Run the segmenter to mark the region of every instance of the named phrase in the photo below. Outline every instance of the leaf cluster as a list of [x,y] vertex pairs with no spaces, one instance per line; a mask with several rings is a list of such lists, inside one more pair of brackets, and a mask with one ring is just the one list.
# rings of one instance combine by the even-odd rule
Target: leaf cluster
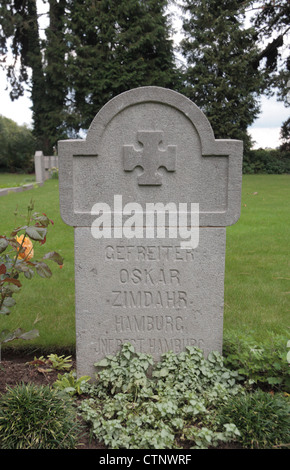
[[84,391],[84,384],[89,381],[92,377],[86,376],[77,377],[76,371],[71,371],[63,374],[58,374],[58,379],[54,382],[53,387],[58,390],[62,390],[63,392],[67,393],[72,396],[77,395],[81,395]]
[[45,358],[43,355],[38,358],[35,357],[34,360],[29,362],[29,364],[33,365],[38,368],[41,367],[41,368],[45,367],[45,372],[49,372],[52,370],[63,370],[67,371],[71,369],[72,367],[72,361],[71,356],[64,357],[66,356],[63,355],[59,356],[58,354],[50,354]]
[[206,360],[199,349],[188,347],[186,351],[177,355],[170,351],[163,355],[160,362],[155,364],[151,356],[136,352],[131,344],[123,344],[121,351],[114,356],[109,356],[97,364],[96,384],[85,384],[85,389],[90,398],[82,401],[80,408],[83,417],[91,424],[94,435],[111,448],[153,448],[157,449],[178,448],[185,442],[194,448],[215,446],[221,441],[229,441],[238,437],[239,433],[235,426],[229,422],[221,425],[216,419],[216,411],[219,405],[240,391],[241,387],[236,382],[238,374],[225,368],[219,353],[212,353]]
[[[50,223],[54,223],[44,214],[32,212],[34,207],[32,200],[28,208],[28,212],[27,223],[16,228],[11,232],[10,236],[1,235],[0,240],[0,313],[6,315],[10,313],[10,308],[16,303],[12,296],[20,290],[22,284],[19,278],[22,273],[26,279],[30,279],[34,276],[35,272],[41,277],[46,278],[51,277],[52,273],[46,262],[48,260],[54,261],[59,265],[63,265],[63,258],[55,251],[47,253],[39,260],[31,260],[33,248],[31,241],[31,247],[26,254],[25,245],[25,239],[43,244],[46,242],[47,229]],[[19,242],[16,237],[22,232],[22,240]]]
[[287,346],[288,342],[286,337],[275,337],[275,341],[273,340],[265,344],[259,344],[252,338],[232,333],[224,336],[224,341],[223,352],[225,365],[232,370],[236,370],[243,378],[243,380],[249,381],[249,383],[270,388],[279,391],[285,391],[289,393],[290,389],[290,375],[289,364],[287,360],[287,355],[288,351]]
[[35,150],[35,140],[33,136],[32,131],[25,126],[19,126],[12,120],[0,115],[0,165],[1,171],[7,171],[11,172],[22,171],[28,172],[33,169],[33,161],[32,156]]
[[[22,285],[22,276],[28,280],[32,279],[35,273],[43,278],[48,278],[52,276],[52,272],[46,261],[52,261],[61,266],[63,265],[63,259],[58,253],[54,251],[46,253],[38,260],[34,259],[34,247],[33,243],[38,243],[42,246],[46,241],[48,226],[54,222],[44,213],[34,212],[34,204],[31,199],[29,206],[25,224],[19,226],[12,231],[9,236],[4,235],[0,235],[0,314],[5,315],[9,315],[16,302],[14,295],[20,292]],[[0,338],[0,344],[6,342],[16,339],[31,339],[38,335],[38,330],[32,330],[25,334],[20,328],[12,332],[3,329]],[[14,214],[17,215],[17,209]]]

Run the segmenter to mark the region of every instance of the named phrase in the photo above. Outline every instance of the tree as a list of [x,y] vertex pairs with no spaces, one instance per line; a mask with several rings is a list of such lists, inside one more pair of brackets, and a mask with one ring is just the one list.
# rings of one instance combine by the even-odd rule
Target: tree
[[280,148],[281,151],[288,151],[289,153],[289,158],[290,156],[290,118],[288,118],[283,124],[281,128],[280,135],[280,137],[282,141]]
[[[46,102],[45,97],[45,79],[42,66],[42,56],[39,36],[37,10],[35,1],[27,0],[5,0],[1,2],[0,11],[1,24],[0,35],[0,52],[3,58],[1,62],[5,62],[8,49],[8,42],[11,37],[12,42],[11,51],[15,63],[6,65],[7,75],[8,79],[11,85],[11,90],[10,95],[12,100],[16,99],[24,94],[24,83],[31,82],[31,91],[32,107],[34,126],[34,134],[38,139],[40,135],[44,120],[43,111]],[[17,73],[16,63],[20,62],[19,72]],[[31,70],[31,78],[29,72]]]
[[65,12],[66,0],[49,0],[49,25],[46,30],[46,40],[44,46],[44,57],[43,68],[45,76],[45,106],[44,111],[46,120],[42,123],[41,136],[44,144],[41,148],[52,150],[58,140],[66,137],[65,114],[65,107],[67,91],[66,60],[67,47],[65,35]]
[[259,111],[258,94],[262,91],[263,77],[254,65],[258,55],[258,50],[255,43],[255,32],[253,28],[245,28],[243,23],[244,17],[240,12],[241,0],[198,0],[194,2],[187,0],[183,0],[183,7],[185,14],[183,25],[185,37],[181,44],[181,51],[187,61],[185,73],[185,94],[191,99],[204,111],[212,125],[216,138],[232,138],[244,140],[245,144],[249,146],[249,138],[247,134],[247,129],[257,116]]
[[35,149],[35,140],[30,129],[25,126],[19,126],[12,120],[4,117],[0,115],[0,165],[1,171],[7,171],[11,172],[22,171],[28,172],[33,170],[34,166],[33,157]]
[[[247,6],[252,6],[256,12],[252,21],[257,32],[258,38],[262,46],[256,62],[256,68],[262,68],[267,78],[265,89],[266,94],[271,95],[276,94],[277,99],[284,102],[287,108],[290,104],[289,96],[290,78],[290,63],[289,40],[287,44],[287,35],[290,29],[290,5],[289,0],[261,0],[257,2],[250,1],[246,2]],[[285,150],[289,150],[289,119],[282,124],[281,131],[281,136],[283,143],[280,148],[281,151]],[[288,138],[287,135],[287,128],[288,130]]]
[[245,7],[249,12],[252,6],[254,14],[252,22],[256,31],[260,49],[255,66],[263,69],[267,73],[266,90],[269,94],[277,93],[277,98],[283,101],[287,104],[286,100],[287,92],[287,83],[290,78],[290,65],[289,42],[287,45],[287,35],[290,30],[290,4],[288,0],[262,0],[258,1],[251,1],[245,2]]
[[70,87],[70,102],[68,119],[75,132],[80,128],[87,128],[98,110],[111,98],[131,88],[148,85],[155,85],[173,88],[178,88],[178,73],[175,67],[173,45],[169,39],[170,29],[165,12],[168,0],[112,0],[86,1],[73,0],[71,4],[68,24],[70,52],[68,62],[68,72]]
[[[5,0],[1,3],[0,10],[1,25],[0,32],[0,53],[2,57],[2,62],[6,62],[6,56],[9,50],[9,42],[11,39],[11,53],[15,62],[6,65],[7,77],[11,87],[10,97],[13,101],[24,94],[24,84],[30,84],[33,124],[33,133],[36,138],[37,146],[45,152],[51,152],[52,146],[63,134],[59,129],[61,125],[61,114],[66,93],[63,78],[64,50],[62,36],[63,17],[65,1],[49,0],[50,11],[49,9],[50,24],[47,34],[47,39],[44,43],[40,38],[37,6],[35,0]],[[20,62],[19,70],[15,65]],[[42,55],[45,50],[45,61]]]
[[[11,98],[16,99],[23,94],[25,84],[30,84],[34,127],[33,131],[39,148],[46,153],[50,152],[58,140],[67,136],[77,136],[80,129],[87,129],[95,114],[109,99],[125,90],[142,85],[156,85],[176,88],[178,84],[178,75],[175,66],[172,42],[169,38],[170,28],[165,12],[169,0],[48,0],[49,12],[49,22],[45,39],[40,39],[36,0],[3,0],[0,6],[0,53],[4,59],[9,49],[9,40],[13,41],[11,50],[15,63],[6,67],[8,79],[12,88]],[[15,64],[20,61],[19,73],[16,73]]]

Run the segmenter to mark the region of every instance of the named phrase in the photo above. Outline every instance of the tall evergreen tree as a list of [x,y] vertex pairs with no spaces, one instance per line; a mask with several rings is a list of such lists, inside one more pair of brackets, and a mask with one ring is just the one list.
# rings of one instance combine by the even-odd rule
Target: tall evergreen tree
[[216,138],[234,138],[244,140],[245,144],[249,144],[249,138],[247,134],[247,127],[253,122],[259,111],[257,95],[261,90],[263,80],[259,71],[255,66],[255,62],[258,52],[255,42],[255,31],[251,28],[245,29],[243,23],[243,15],[239,14],[239,8],[244,0],[198,0],[194,2],[190,0],[183,0],[183,6],[185,14],[183,25],[185,38],[181,43],[181,51],[187,61],[187,67],[185,71],[185,93],[204,111],[212,125]]
[[155,85],[173,88],[178,88],[178,74],[175,67],[173,45],[169,38],[170,32],[169,24],[165,12],[169,0],[72,0],[70,8],[70,20],[68,24],[70,52],[68,63],[68,70],[70,86],[70,103],[68,120],[76,132],[80,128],[87,128],[97,111],[110,99],[120,93],[134,87],[149,85]]
[[49,25],[46,30],[46,38],[44,50],[44,61],[43,66],[45,77],[45,88],[46,98],[45,113],[46,119],[43,124],[42,133],[45,137],[46,141],[46,147],[52,149],[59,139],[66,137],[66,132],[64,120],[65,118],[65,105],[67,92],[66,59],[67,48],[65,34],[65,12],[66,0],[49,0]]
[[45,152],[50,152],[59,138],[76,135],[80,129],[87,129],[96,112],[111,98],[123,91],[142,85],[155,85],[176,88],[178,83],[178,74],[175,68],[173,45],[169,38],[170,30],[165,11],[169,0],[48,0],[49,12],[49,25],[46,31],[46,39],[40,39],[36,0],[3,0],[0,6],[0,52],[2,60],[8,50],[8,41],[12,38],[12,53],[16,63],[20,61],[20,69],[18,74],[13,65],[6,67],[12,88],[11,97],[16,99],[23,94],[25,83],[30,83],[34,126],[34,133],[37,139],[38,147]]
[[[290,106],[289,94],[290,88],[290,55],[289,42],[290,20],[290,4],[289,0],[261,0],[257,3],[252,0],[247,1],[245,7],[256,12],[253,18],[253,23],[259,39],[262,45],[256,63],[256,68],[262,68],[267,78],[265,90],[266,94],[271,95],[276,94],[277,101],[283,101],[286,107]],[[282,150],[290,147],[289,138],[289,124],[290,118],[282,124],[281,131],[281,136],[283,143],[280,148]],[[285,137],[288,129],[288,143]]]
[[[6,65],[7,76],[11,86],[10,96],[13,101],[24,94],[24,85],[29,83],[30,87],[32,106],[33,130],[37,147],[46,153],[50,153],[54,144],[63,135],[62,131],[63,109],[66,93],[66,85],[64,81],[64,56],[65,52],[63,38],[63,20],[65,0],[49,0],[49,14],[50,22],[47,32],[47,37],[45,41],[40,39],[38,16],[36,0],[4,0],[0,6],[1,27],[0,32],[0,53],[4,62],[9,49],[8,43],[11,38],[12,43],[11,50],[14,62]],[[16,67],[16,63],[20,63],[20,68]]]
[[288,89],[287,84],[290,79],[290,61],[289,42],[290,20],[290,4],[289,0],[281,0],[277,1],[271,0],[263,0],[257,1],[249,0],[245,3],[244,8],[253,14],[252,22],[257,34],[260,44],[260,51],[256,63],[256,67],[262,68],[265,72],[267,76],[266,87],[266,91],[270,94],[277,92],[278,99],[289,105],[287,98]]
[[[7,74],[11,87],[10,95],[12,100],[16,99],[24,94],[24,84],[29,81],[31,85],[31,91],[32,109],[34,125],[34,133],[37,138],[38,144],[42,145],[43,143],[40,138],[45,118],[43,114],[43,110],[46,102],[45,97],[45,79],[42,66],[42,55],[39,35],[36,2],[27,0],[5,0],[1,3],[0,10],[1,25],[0,34],[0,52],[5,61],[8,50],[8,39],[12,39],[11,51],[15,62],[7,65]],[[16,67],[18,61],[21,66]],[[29,71],[31,71],[31,77],[29,77]]]

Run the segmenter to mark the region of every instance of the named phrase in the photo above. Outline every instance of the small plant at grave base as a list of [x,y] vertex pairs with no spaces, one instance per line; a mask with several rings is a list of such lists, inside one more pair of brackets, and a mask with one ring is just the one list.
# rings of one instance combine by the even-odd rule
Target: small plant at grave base
[[[34,259],[34,247],[33,242],[43,245],[46,241],[48,226],[54,222],[44,214],[34,212],[34,202],[30,201],[25,223],[12,231],[10,236],[0,235],[0,314],[5,315],[9,315],[12,307],[16,304],[15,294],[19,292],[22,286],[20,278],[22,275],[30,281],[36,272],[40,277],[45,278],[51,277],[52,273],[47,263],[48,260],[55,261],[61,268],[63,264],[63,258],[55,251],[47,253],[39,260]],[[10,341],[17,339],[32,339],[39,335],[36,329],[25,333],[21,328],[13,331],[4,330],[0,332],[0,361],[1,359],[1,344]],[[17,216],[17,209],[13,215]]]
[[76,409],[68,396],[48,386],[37,386],[33,384],[20,384],[13,388],[7,387],[7,392],[0,397],[0,449],[72,449],[76,447],[80,431],[80,427],[78,423]]
[[269,448],[288,447],[290,440],[290,407],[289,396],[279,393],[273,394],[259,389],[250,393],[245,393],[230,399],[219,411],[219,421],[224,422],[232,421],[237,426],[240,432],[240,441],[243,446],[247,448],[258,448],[262,449]]
[[50,170],[49,168],[50,178],[53,179],[57,179],[58,181],[59,177],[58,168],[54,167],[53,166]]
[[289,363],[287,359],[288,347],[288,342],[285,336],[276,335],[265,344],[258,344],[250,337],[232,333],[225,335],[224,339],[223,352],[225,365],[229,368],[238,372],[250,385],[263,386],[263,388],[272,389],[278,391],[290,392],[290,372]]
[[71,356],[60,356],[56,354],[49,354],[46,359],[43,355],[38,358],[34,357],[34,360],[29,362],[28,364],[32,365],[38,368],[41,368],[46,367],[45,372],[49,372],[53,370],[64,370],[69,371],[72,367],[72,361]]
[[62,390],[72,396],[78,394],[76,395],[81,395],[84,391],[84,384],[92,378],[88,376],[82,376],[78,378],[76,372],[70,371],[69,373],[59,374],[57,380],[54,382],[53,387],[58,390]]
[[126,343],[116,356],[108,356],[97,364],[96,383],[84,383],[83,390],[90,398],[82,400],[79,409],[82,416],[91,425],[94,436],[112,449],[166,449],[181,448],[185,442],[186,447],[204,448],[217,446],[219,442],[229,442],[238,440],[239,431],[233,422],[221,423],[216,418],[219,407],[231,397],[241,392],[241,386],[237,384],[238,374],[225,368],[221,356],[217,353],[211,353],[206,360],[198,348],[188,347],[180,354],[169,352],[163,355],[160,362],[154,364],[153,358],[149,355],[136,352],[131,344]]

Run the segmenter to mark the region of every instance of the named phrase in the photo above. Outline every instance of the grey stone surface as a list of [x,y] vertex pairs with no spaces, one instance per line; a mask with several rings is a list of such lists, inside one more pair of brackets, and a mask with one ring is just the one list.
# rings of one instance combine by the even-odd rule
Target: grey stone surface
[[[93,363],[106,355],[115,353],[123,341],[129,341],[140,351],[151,353],[157,359],[167,350],[182,351],[187,344],[201,347],[206,355],[211,350],[221,351],[222,343],[225,245],[225,227],[235,223],[239,219],[242,175],[242,142],[233,140],[216,140],[207,118],[195,104],[185,97],[173,91],[157,87],[143,87],[123,93],[106,104],[94,119],[84,140],[60,141],[58,145],[59,163],[60,207],[62,218],[66,223],[75,227],[75,245],[77,362],[78,374],[93,374]],[[180,220],[168,217],[164,222],[165,237],[159,237],[154,218],[150,220],[153,226],[148,228],[148,219],[141,217],[149,205],[160,203],[164,206],[199,204],[199,243],[187,249],[180,247],[185,238],[181,236]],[[93,228],[96,220],[100,220],[99,203],[107,203],[108,210],[103,219],[103,234],[110,237],[96,239]],[[175,220],[179,230],[170,232]],[[187,229],[189,221],[183,220],[183,229]],[[128,216],[134,207],[128,229]],[[118,196],[123,205],[114,204]],[[110,221],[114,222],[110,233]],[[124,207],[129,210],[124,215]]]
[[37,183],[41,183],[45,181],[45,171],[44,160],[44,156],[42,151],[36,151],[34,157],[35,174],[35,178]]
[[79,373],[94,376],[94,362],[109,354],[115,354],[122,343],[129,341],[135,346],[136,350],[152,354],[155,359],[159,359],[161,354],[169,350],[180,352],[188,345],[201,347],[206,355],[212,350],[221,351],[222,345],[225,243],[225,228],[202,228],[198,249],[181,249],[179,239],[136,239],[128,240],[104,239],[96,240],[91,235],[90,228],[80,227],[75,229],[75,268],[77,357]]

